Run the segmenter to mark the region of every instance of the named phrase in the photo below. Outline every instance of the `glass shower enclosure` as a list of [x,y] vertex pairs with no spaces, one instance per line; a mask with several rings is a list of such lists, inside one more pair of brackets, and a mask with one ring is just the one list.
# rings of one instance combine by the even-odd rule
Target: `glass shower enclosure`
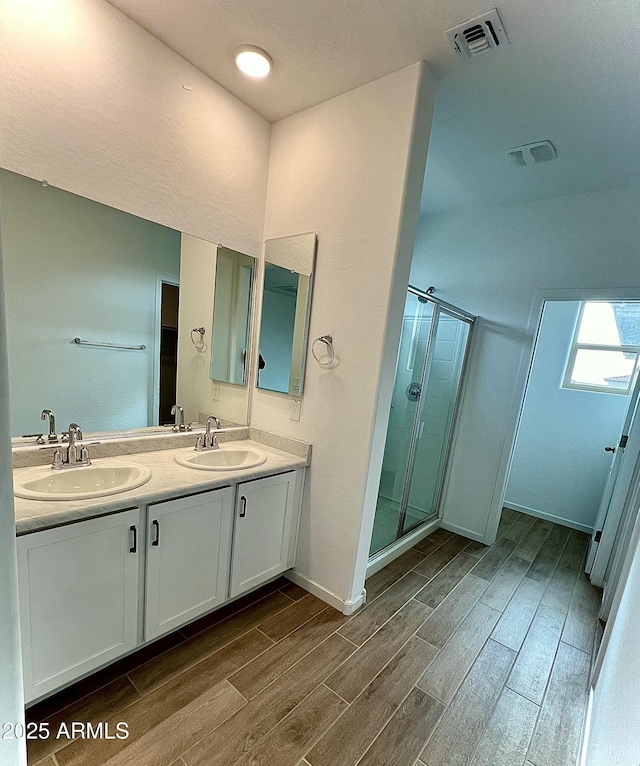
[[407,295],[389,420],[370,552],[371,557],[391,546],[400,538],[437,516],[441,497],[470,338],[475,317],[422,291],[410,286]]

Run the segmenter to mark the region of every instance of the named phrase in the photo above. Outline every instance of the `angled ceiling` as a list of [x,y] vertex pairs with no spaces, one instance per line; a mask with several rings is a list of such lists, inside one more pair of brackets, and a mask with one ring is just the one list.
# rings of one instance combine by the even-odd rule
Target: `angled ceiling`
[[[421,60],[428,62],[439,82],[422,203],[424,213],[439,213],[640,184],[640,143],[636,137],[640,120],[640,10],[636,0],[500,0],[481,3],[476,0],[278,0],[263,3],[248,0],[111,0],[112,4],[272,122]],[[443,31],[497,5],[512,45],[470,60],[458,57],[447,45]],[[274,71],[265,82],[248,81],[235,69],[232,52],[241,44],[255,44],[267,50],[274,59]],[[530,167],[510,165],[503,152],[510,147],[548,138],[557,148],[558,160]]]

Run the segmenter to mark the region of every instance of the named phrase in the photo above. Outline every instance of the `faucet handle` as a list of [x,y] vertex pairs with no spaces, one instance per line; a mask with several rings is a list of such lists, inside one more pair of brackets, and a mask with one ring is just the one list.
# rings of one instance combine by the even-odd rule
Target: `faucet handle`
[[35,440],[37,444],[44,444],[45,441],[42,433],[35,433],[33,434],[24,434],[20,437],[23,438],[35,438]]

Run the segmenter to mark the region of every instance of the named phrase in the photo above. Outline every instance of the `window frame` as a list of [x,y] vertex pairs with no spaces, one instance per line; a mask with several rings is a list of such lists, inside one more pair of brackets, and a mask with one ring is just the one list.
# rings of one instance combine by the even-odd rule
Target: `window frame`
[[[582,301],[575,325],[561,387],[567,389],[627,396],[631,391],[640,366],[640,345],[614,345],[587,343],[582,343],[578,341],[584,310],[587,303],[616,303],[620,301]],[[635,354],[635,363],[626,388],[616,388],[585,383],[575,383],[571,381],[577,356],[580,350],[607,351]]]

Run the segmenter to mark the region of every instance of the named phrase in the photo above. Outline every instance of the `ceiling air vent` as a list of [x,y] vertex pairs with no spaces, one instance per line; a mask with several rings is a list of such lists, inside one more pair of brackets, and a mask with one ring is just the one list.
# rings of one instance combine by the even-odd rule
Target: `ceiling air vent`
[[509,43],[508,39],[497,10],[493,9],[487,13],[468,21],[445,32],[445,36],[457,52],[469,58]]
[[506,155],[513,164],[520,166],[530,165],[555,159],[557,155],[555,148],[550,141],[546,140],[530,144],[512,148],[506,151]]

